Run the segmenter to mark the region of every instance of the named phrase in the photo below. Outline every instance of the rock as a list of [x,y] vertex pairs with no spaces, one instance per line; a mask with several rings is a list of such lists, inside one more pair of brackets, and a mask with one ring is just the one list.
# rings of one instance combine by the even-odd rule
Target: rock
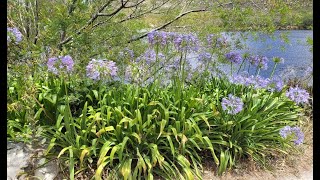
[[43,180],[52,180],[57,176],[59,172],[59,168],[57,162],[55,161],[51,161],[46,164],[45,165],[46,161],[44,157],[37,162],[36,167],[38,167],[44,164],[45,164],[44,166],[35,170],[34,175],[39,178]]
[[[7,145],[7,180],[16,180],[18,174],[25,172],[23,171],[29,168],[33,169],[34,168],[42,165],[44,166],[34,170],[34,175],[42,180],[52,180],[58,175],[59,171],[58,165],[56,161],[51,161],[48,163],[44,165],[45,161],[45,158],[38,159],[34,161],[31,161],[31,157],[38,153],[39,150],[38,150],[33,149],[29,144],[29,146],[23,143],[8,142]],[[42,149],[40,149],[40,153],[41,155],[41,151],[46,147],[42,147]],[[25,179],[22,175],[19,179]]]
[[7,142],[7,180],[16,179],[18,179],[16,177],[19,173],[23,172],[23,168],[27,167],[28,165],[29,160],[32,155],[32,153],[31,151],[25,144],[21,143],[15,143]]

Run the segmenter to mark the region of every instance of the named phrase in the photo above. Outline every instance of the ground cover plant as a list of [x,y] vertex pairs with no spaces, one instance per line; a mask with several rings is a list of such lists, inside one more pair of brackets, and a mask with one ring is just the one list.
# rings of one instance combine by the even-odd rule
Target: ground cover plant
[[[69,1],[66,7],[55,1],[43,3],[36,1],[28,1],[22,6],[18,6],[20,14],[30,14],[24,19],[9,11],[9,23],[7,39],[8,51],[7,108],[7,135],[9,141],[22,141],[47,145],[45,156],[48,160],[54,159],[59,161],[68,179],[74,179],[77,175],[90,169],[95,169],[90,179],[153,179],[157,178],[170,179],[202,179],[203,167],[202,163],[205,159],[215,162],[214,170],[219,176],[231,169],[242,159],[252,159],[263,166],[267,165],[266,157],[276,154],[287,154],[289,150],[303,144],[304,135],[301,129],[301,118],[313,102],[305,87],[285,83],[280,77],[273,75],[279,63],[284,63],[285,59],[278,57],[268,58],[259,54],[248,52],[242,54],[237,51],[241,46],[241,42],[231,42],[221,33],[199,33],[191,31],[175,32],[160,30],[189,13],[207,11],[223,6],[229,9],[230,3],[218,4],[206,2],[199,5],[200,9],[182,12],[174,19],[147,33],[134,34],[136,30],[143,29],[147,25],[138,18],[165,5],[168,1],[153,2],[151,7],[144,1],[76,1]],[[172,9],[165,8],[169,14],[166,20],[179,10],[173,0]],[[260,73],[268,68],[272,68],[269,78],[261,77]],[[41,13],[47,14],[51,12],[54,18],[38,18]],[[220,64],[228,65],[229,71],[219,68]],[[220,18],[231,20],[224,16],[225,12],[219,12]],[[235,8],[231,19],[240,13]],[[55,5],[55,11],[48,10],[49,5]],[[306,75],[309,80],[312,75],[311,68]],[[10,1],[9,5],[19,5],[20,2]],[[182,9],[191,6],[192,2],[188,2]],[[108,24],[100,29],[95,29],[103,24]],[[250,73],[248,69],[254,67],[255,71]],[[225,29],[240,26],[235,24]],[[235,5],[244,6],[239,1]],[[95,22],[98,17],[104,18]],[[253,13],[248,8],[247,13]],[[124,32],[119,34],[122,27]],[[22,7],[36,7],[30,9]]]

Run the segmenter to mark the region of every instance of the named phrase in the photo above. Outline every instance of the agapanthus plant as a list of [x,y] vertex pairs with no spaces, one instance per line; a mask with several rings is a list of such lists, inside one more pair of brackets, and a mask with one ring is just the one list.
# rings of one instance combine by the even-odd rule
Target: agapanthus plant
[[244,105],[241,99],[241,98],[234,96],[231,94],[229,94],[228,97],[223,98],[221,104],[223,110],[226,111],[227,111],[228,114],[233,114],[233,115],[238,113],[243,110],[243,105]]
[[240,53],[236,52],[230,52],[225,54],[226,59],[233,63],[238,64],[242,62],[242,57]]
[[276,68],[277,64],[281,63],[282,65],[284,62],[284,58],[278,57],[273,57],[273,59],[272,59],[274,63],[274,66],[272,71],[270,75],[270,78],[272,78]]
[[198,56],[198,61],[205,63],[205,64],[210,61],[212,57],[211,53],[207,52],[202,52],[204,53],[200,53]]
[[20,43],[22,40],[23,35],[22,34],[18,29],[19,28],[13,27],[14,28],[8,27],[7,28],[7,40],[8,44],[10,42],[14,42],[16,44]]
[[86,67],[86,73],[88,78],[95,80],[99,80],[104,79],[113,78],[117,75],[117,71],[118,69],[115,62],[113,61],[104,60],[100,60],[92,59]]
[[271,79],[258,76],[252,76],[254,75],[249,76],[248,74],[238,74],[240,75],[236,75],[229,78],[229,81],[234,84],[237,84],[247,86],[252,86],[256,89],[267,89],[270,91],[276,91],[278,92],[282,90],[284,86],[284,84],[283,80],[279,77],[275,77]]
[[232,77],[233,69],[233,63],[238,64],[240,64],[242,62],[242,58],[240,54],[241,53],[235,52],[228,52],[230,53],[226,53],[225,56],[226,59],[231,62],[231,75]]
[[282,90],[284,86],[284,83],[282,79],[278,76],[274,77],[270,80],[268,87],[268,91],[269,89],[272,93],[274,91],[278,92]]
[[125,81],[130,82],[131,82],[142,85],[140,84],[144,81],[144,76],[149,73],[145,72],[148,70],[142,65],[138,65],[137,63],[133,63],[133,64],[127,66],[125,70]]
[[219,38],[219,36],[214,34],[208,34],[206,38],[207,47],[210,48],[216,48],[227,47],[229,44],[229,42],[228,42],[226,37],[223,35],[222,34]]
[[300,145],[302,144],[304,139],[304,135],[300,128],[299,127],[295,127],[285,126],[285,127],[281,129],[279,133],[282,138],[286,138],[291,135],[293,134],[297,138],[293,141],[295,145]]
[[298,104],[308,103],[309,97],[310,96],[308,92],[306,90],[302,89],[297,86],[295,87],[290,87],[290,89],[286,92],[286,96],[290,99]]
[[178,50],[180,53],[181,51],[183,52],[198,51],[199,49],[199,40],[197,36],[190,33],[191,34],[175,34],[174,39],[174,45],[177,51]]
[[68,74],[72,72],[73,70],[74,62],[71,56],[69,55],[65,55],[67,56],[63,56],[53,57],[49,58],[47,63],[48,71],[53,73],[57,75],[61,73],[66,73]]
[[128,48],[124,48],[124,50],[120,52],[119,53],[119,58],[129,58],[131,62],[132,60],[133,62],[134,56],[134,51]]
[[152,32],[148,33],[148,42],[153,46],[157,45],[161,45],[162,47],[167,45],[173,42],[173,40],[177,33],[172,32],[158,31],[150,31]]
[[267,70],[268,66],[268,61],[269,61],[267,57],[266,56],[254,55],[255,56],[251,56],[249,59],[249,63],[250,61],[251,65],[253,65],[257,67],[256,71],[256,75],[259,75],[260,70],[262,69]]
[[141,62],[142,60],[144,64],[145,63],[149,65],[156,62],[157,60],[161,63],[160,64],[164,63],[165,57],[161,52],[156,53],[155,50],[151,49],[147,49],[144,53],[137,58],[136,57],[136,62]]

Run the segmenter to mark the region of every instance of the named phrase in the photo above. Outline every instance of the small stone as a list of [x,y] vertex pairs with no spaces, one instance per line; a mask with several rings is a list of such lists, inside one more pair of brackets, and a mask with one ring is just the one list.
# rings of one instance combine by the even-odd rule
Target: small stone
[[[42,167],[35,170],[35,174],[34,175],[39,178],[43,180],[52,180],[58,175],[59,171],[58,164],[57,165],[56,161],[51,161]],[[37,167],[43,165],[45,163],[45,159],[43,158],[39,160],[36,165]]]

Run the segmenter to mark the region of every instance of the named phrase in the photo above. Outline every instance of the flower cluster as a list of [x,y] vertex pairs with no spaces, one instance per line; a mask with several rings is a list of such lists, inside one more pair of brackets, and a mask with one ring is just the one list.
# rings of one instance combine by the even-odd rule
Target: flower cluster
[[242,58],[240,54],[236,52],[230,52],[226,54],[225,55],[226,59],[233,63],[234,63],[238,64],[242,62]]
[[282,90],[284,86],[284,82],[283,81],[280,77],[276,76],[277,77],[273,77],[271,81],[269,83],[268,88],[271,92],[276,91],[278,92]]
[[223,36],[218,38],[217,41],[217,47],[226,47],[228,44],[227,38],[223,35]]
[[303,103],[307,103],[309,98],[309,93],[307,91],[296,86],[297,87],[290,87],[290,89],[286,92],[286,96],[290,99],[298,104]]
[[159,45],[163,46],[167,45],[169,42],[173,41],[174,37],[178,34],[173,32],[157,31],[150,31],[152,32],[148,33],[148,40],[151,45],[161,44]]
[[207,52],[204,52],[198,55],[198,61],[203,62],[207,62],[211,60],[212,55],[211,54]]
[[125,48],[123,51],[119,52],[119,56],[122,58],[125,58],[129,56],[130,60],[133,60],[134,56],[134,54],[133,50],[129,49],[130,48]]
[[229,94],[227,98],[226,97],[222,99],[221,106],[222,104],[222,108],[225,112],[226,110],[228,114],[234,114],[232,115],[239,113],[241,110],[242,112],[243,107],[243,103],[241,99],[237,97],[232,95],[233,94]]
[[147,50],[140,56],[136,59],[136,62],[140,62],[141,60],[145,60],[146,64],[150,65],[152,63],[156,62],[156,59],[160,60],[160,63],[164,63],[163,61],[165,60],[165,56],[161,53],[159,51],[158,56],[158,58],[156,53],[153,49],[149,49]]
[[215,47],[213,48],[220,47],[226,47],[228,44],[227,38],[226,37],[222,35],[221,37],[216,36],[218,35],[213,34],[209,34],[206,39],[207,41],[207,46],[210,47]]
[[117,75],[117,71],[118,69],[115,63],[116,62],[105,60],[100,60],[92,59],[86,67],[86,73],[88,77],[94,80],[99,80],[103,78],[112,77],[116,76]]
[[302,144],[304,139],[304,135],[300,128],[299,127],[295,127],[285,126],[285,127],[281,129],[279,133],[282,138],[287,138],[287,136],[293,134],[291,133],[295,134],[296,138],[296,140],[294,140],[294,144],[297,145],[298,145]]
[[199,40],[196,35],[190,34],[176,34],[174,38],[174,44],[175,48],[179,51],[198,51],[199,47]]
[[275,77],[271,79],[267,78],[264,78],[259,76],[255,76],[251,75],[252,76],[246,75],[234,75],[233,77],[229,78],[229,81],[234,84],[239,84],[247,86],[252,86],[255,88],[265,88],[271,91],[276,91],[278,92],[282,90],[284,86],[283,80],[279,77]]
[[192,50],[193,51],[197,51],[199,48],[199,42],[198,37],[192,34],[182,34],[171,32],[157,31],[153,31],[149,33],[148,34],[148,42],[152,45],[160,44],[162,46],[168,45],[169,43],[173,43],[174,47],[179,51],[188,51]]
[[62,56],[54,57],[49,58],[47,63],[48,71],[53,73],[57,75],[60,73],[58,72],[64,72],[65,70],[68,74],[69,73],[73,70],[74,62],[71,56],[67,55],[66,56]]
[[268,68],[268,61],[269,61],[267,57],[266,56],[262,56],[256,55],[255,56],[251,56],[249,59],[249,60],[251,64],[256,66],[265,70]]
[[125,80],[130,81],[131,77],[132,79],[133,73],[133,67],[131,66],[127,66],[125,70]]
[[8,27],[7,30],[7,42],[9,42],[14,41],[17,45],[21,40],[22,42],[22,37],[23,37],[22,33],[16,28],[14,27],[12,28]]

